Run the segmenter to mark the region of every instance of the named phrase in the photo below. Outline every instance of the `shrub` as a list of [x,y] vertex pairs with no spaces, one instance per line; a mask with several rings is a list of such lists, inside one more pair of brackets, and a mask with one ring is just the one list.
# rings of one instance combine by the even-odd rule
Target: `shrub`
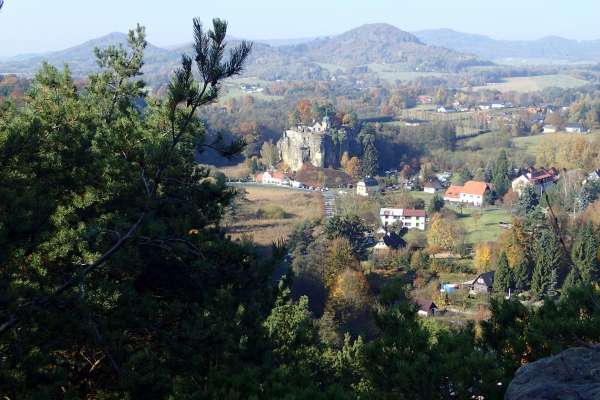
[[260,208],[256,211],[256,218],[261,219],[286,219],[291,217],[289,213],[288,213],[282,208],[278,206],[272,205],[268,205]]

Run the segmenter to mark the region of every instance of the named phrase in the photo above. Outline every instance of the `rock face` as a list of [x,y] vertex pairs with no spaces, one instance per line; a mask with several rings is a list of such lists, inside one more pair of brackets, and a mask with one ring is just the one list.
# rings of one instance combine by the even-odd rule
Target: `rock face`
[[505,395],[505,400],[568,400],[572,399],[583,400],[600,400],[600,346],[587,348],[575,348],[569,349],[555,356],[539,360],[521,367],[510,384]]
[[282,137],[277,144],[281,159],[294,171],[298,171],[304,163],[309,163],[316,167],[323,168],[338,166],[340,154],[348,148],[347,140],[339,144],[334,144],[331,133],[331,126],[327,117],[321,123],[317,123],[312,126],[301,126],[285,131]]

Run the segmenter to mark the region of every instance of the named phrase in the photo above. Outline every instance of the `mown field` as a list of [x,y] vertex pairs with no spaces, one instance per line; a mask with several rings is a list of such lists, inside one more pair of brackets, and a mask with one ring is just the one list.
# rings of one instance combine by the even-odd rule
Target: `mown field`
[[488,89],[491,90],[498,90],[502,92],[516,91],[517,92],[533,92],[542,90],[551,87],[557,87],[566,89],[579,87],[588,84],[587,81],[570,76],[570,75],[559,74],[557,75],[546,75],[526,77],[519,77],[507,78],[505,82],[499,83],[476,87],[473,89],[478,90]]
[[246,186],[239,189],[246,192],[244,199],[237,204],[235,215],[231,216],[228,226],[228,233],[235,239],[247,235],[251,236],[257,245],[269,246],[274,241],[287,238],[292,231],[295,225],[306,219],[317,219],[323,216],[323,200],[321,194],[316,192],[304,192],[276,186],[269,187],[259,186]]

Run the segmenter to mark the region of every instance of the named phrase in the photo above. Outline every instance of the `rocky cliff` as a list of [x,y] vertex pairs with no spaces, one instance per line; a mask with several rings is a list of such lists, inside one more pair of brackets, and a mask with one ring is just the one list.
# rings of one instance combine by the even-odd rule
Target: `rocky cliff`
[[575,348],[569,349],[555,356],[539,360],[521,367],[507,389],[505,400],[566,400],[570,399],[587,400],[600,400],[600,346],[585,348]]
[[277,146],[280,153],[280,157],[292,170],[297,171],[301,169],[303,164],[308,163],[319,168],[338,167],[340,158],[343,152],[348,150],[348,139],[344,140],[343,143],[334,143],[331,133],[331,127],[326,117],[323,121],[312,126],[301,126],[285,131],[281,139],[278,141]]

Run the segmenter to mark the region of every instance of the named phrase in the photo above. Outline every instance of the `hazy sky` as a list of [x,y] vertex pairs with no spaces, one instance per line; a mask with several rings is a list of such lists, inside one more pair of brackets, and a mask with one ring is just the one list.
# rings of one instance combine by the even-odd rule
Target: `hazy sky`
[[485,34],[500,39],[534,39],[549,35],[559,35],[574,39],[600,39],[600,0],[318,0],[173,0],[167,1],[147,0],[5,0],[4,8],[0,12],[0,56],[4,56],[62,49],[114,31],[126,31],[138,22],[146,26],[149,41],[155,44],[165,46],[186,42],[191,39],[191,17],[198,16],[208,23],[214,16],[229,20],[231,35],[253,39],[296,38],[336,34],[365,23],[388,22],[408,31],[435,28],[451,28],[460,31]]

